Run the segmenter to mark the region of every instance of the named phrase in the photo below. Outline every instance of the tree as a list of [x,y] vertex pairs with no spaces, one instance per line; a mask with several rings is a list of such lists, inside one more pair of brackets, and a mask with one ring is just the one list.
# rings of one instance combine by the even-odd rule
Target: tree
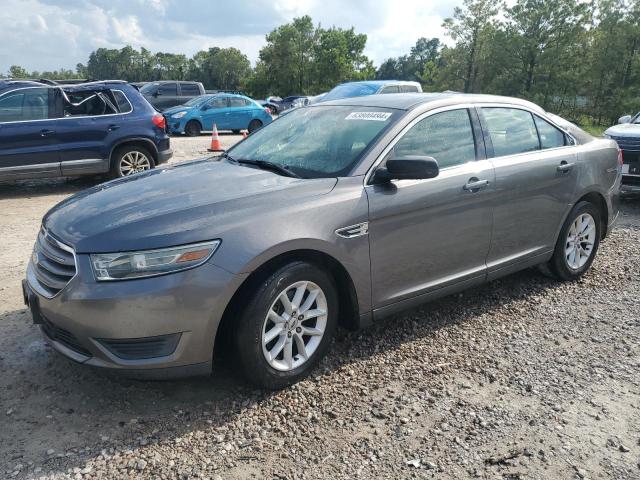
[[29,72],[21,66],[14,65],[12,66],[11,66],[9,70],[8,75],[10,78],[29,78],[30,76]]
[[235,48],[230,48],[222,49],[214,46],[207,51],[201,51],[196,53],[189,63],[189,69],[188,78],[194,80],[203,82],[206,87],[213,89],[239,89],[247,79],[251,73],[251,66],[247,57],[239,50]]

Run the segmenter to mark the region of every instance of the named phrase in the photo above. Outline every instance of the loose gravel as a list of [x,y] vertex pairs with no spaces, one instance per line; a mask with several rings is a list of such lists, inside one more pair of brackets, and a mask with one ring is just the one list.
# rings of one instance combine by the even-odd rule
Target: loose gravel
[[[603,244],[591,271],[577,283],[557,283],[531,269],[393,317],[360,333],[340,331],[330,354],[310,378],[279,393],[252,390],[241,381],[231,364],[218,363],[213,378],[165,382],[144,382],[123,379],[71,363],[46,347],[22,304],[19,285],[42,214],[56,202],[85,185],[87,180],[30,182],[0,187],[0,229],[4,246],[0,262],[0,478],[136,478],[179,479],[278,478],[284,479],[339,478],[502,478],[507,479],[640,478],[640,314],[637,307],[640,288],[640,211],[637,201],[625,203],[620,225]],[[177,139],[196,153],[207,138]]]

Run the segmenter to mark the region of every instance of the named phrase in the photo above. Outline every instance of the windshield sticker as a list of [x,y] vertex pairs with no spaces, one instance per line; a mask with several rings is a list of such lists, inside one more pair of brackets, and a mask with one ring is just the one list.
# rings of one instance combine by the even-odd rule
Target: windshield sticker
[[359,120],[380,121],[385,122],[392,114],[388,112],[351,112],[344,120]]

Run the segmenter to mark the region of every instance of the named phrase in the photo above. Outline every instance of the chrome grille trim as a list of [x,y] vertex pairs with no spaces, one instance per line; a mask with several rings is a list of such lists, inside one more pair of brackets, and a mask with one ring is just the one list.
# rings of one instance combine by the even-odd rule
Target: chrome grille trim
[[37,238],[30,261],[28,271],[33,275],[28,275],[29,283],[38,293],[47,298],[54,298],[77,274],[77,266],[75,253],[73,249],[55,238],[42,227]]
[[336,230],[335,233],[339,236],[343,238],[354,238],[359,236],[368,235],[368,222],[361,223],[349,226]]

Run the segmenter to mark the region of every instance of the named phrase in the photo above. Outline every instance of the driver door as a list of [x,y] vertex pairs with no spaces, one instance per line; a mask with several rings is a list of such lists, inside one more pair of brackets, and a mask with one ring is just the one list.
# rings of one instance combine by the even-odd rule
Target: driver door
[[212,131],[214,123],[216,125],[217,130],[225,130],[229,128],[227,117],[228,109],[228,98],[225,96],[215,96],[206,104],[206,108],[202,114],[202,120],[203,130],[208,131]]
[[389,158],[401,158],[412,155],[431,156],[439,162],[440,173],[436,178],[421,180],[394,180],[389,183],[366,186],[369,208],[369,229],[373,306],[377,309],[454,286],[469,286],[484,281],[486,274],[486,260],[490,246],[492,227],[492,200],[494,193],[494,173],[492,164],[486,157],[475,110],[457,108],[428,114],[412,123],[396,143],[391,145],[381,165]]

